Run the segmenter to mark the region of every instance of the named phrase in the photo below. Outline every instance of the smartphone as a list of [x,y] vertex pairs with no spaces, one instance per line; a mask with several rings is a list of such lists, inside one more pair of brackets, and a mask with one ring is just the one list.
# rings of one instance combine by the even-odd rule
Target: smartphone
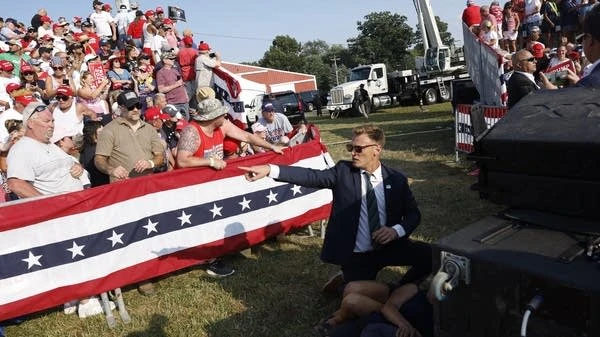
[[62,84],[65,85],[69,85],[69,80],[65,78],[64,80],[63,78]]

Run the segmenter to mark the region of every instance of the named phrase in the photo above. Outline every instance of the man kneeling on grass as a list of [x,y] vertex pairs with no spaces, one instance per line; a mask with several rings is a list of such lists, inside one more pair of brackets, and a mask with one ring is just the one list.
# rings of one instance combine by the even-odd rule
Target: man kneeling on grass
[[276,180],[311,187],[332,189],[333,195],[333,202],[322,250],[321,259],[325,262],[340,265],[342,272],[336,280],[344,281],[335,290],[342,292],[345,282],[364,280],[374,280],[380,270],[387,266],[411,266],[400,283],[402,284],[421,279],[431,272],[432,250],[427,243],[410,240],[409,236],[419,224],[421,215],[406,178],[402,173],[381,163],[380,159],[385,143],[385,136],[382,129],[373,125],[363,125],[353,129],[352,141],[346,146],[352,160],[341,160],[334,167],[324,170],[287,166],[267,165],[239,168],[246,171],[246,180],[255,181],[267,176]]

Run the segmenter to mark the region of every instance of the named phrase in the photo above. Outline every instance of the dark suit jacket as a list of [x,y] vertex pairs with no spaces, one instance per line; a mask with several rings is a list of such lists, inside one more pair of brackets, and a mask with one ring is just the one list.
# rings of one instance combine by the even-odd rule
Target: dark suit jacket
[[578,86],[591,87],[600,87],[600,65],[594,68],[592,72],[585,77],[580,80],[577,84]]
[[[325,262],[342,265],[348,261],[354,250],[359,221],[361,204],[361,177],[360,170],[356,168],[348,161],[340,161],[332,168],[320,171],[311,169],[287,166],[280,166],[279,180],[309,187],[328,188],[333,191],[333,203],[322,250],[321,259]],[[385,193],[387,219],[386,226],[401,224],[406,232],[406,237],[393,241],[388,244],[402,244],[419,224],[421,215],[416,202],[408,185],[406,177],[398,171],[382,164],[382,175]]]
[[507,105],[509,109],[511,108],[519,101],[525,96],[534,91],[538,90],[535,84],[528,78],[524,75],[518,72],[514,72],[510,77],[508,81],[507,86],[508,100]]

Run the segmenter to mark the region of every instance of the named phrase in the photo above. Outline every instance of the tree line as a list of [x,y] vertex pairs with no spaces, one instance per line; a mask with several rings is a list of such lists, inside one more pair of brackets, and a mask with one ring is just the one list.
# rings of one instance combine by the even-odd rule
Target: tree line
[[[275,37],[271,45],[260,60],[249,64],[270,68],[311,74],[315,75],[318,88],[325,92],[336,85],[336,78],[341,83],[346,81],[350,69],[360,64],[385,63],[389,70],[415,69],[415,55],[423,56],[423,45],[420,29],[413,30],[407,22],[407,17],[402,15],[385,11],[371,13],[365,16],[363,21],[357,21],[358,36],[347,39],[348,47],[337,44],[330,45],[324,41],[318,39],[301,43],[294,38],[287,35],[280,35]],[[442,21],[436,16],[437,23],[443,42],[447,45],[454,45],[454,39],[447,30],[448,24]]]

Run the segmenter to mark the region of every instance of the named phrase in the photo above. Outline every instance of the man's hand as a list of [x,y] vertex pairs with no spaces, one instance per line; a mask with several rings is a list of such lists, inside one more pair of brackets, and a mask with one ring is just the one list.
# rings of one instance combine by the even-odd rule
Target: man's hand
[[421,335],[416,329],[411,326],[401,325],[403,326],[399,326],[396,332],[396,337],[421,337]]
[[135,165],[134,167],[134,171],[138,173],[141,173],[146,170],[151,169],[153,168],[148,160],[138,160]]
[[245,176],[248,181],[255,181],[260,179],[266,176],[270,173],[270,166],[268,165],[262,165],[258,166],[246,167],[241,166],[238,168],[246,172]]
[[280,154],[283,154],[283,150],[287,147],[284,146],[274,145],[271,146],[273,152]]
[[73,178],[78,179],[79,179],[82,174],[84,173],[84,169],[82,165],[78,163],[74,163],[70,170],[70,173]]
[[393,228],[385,226],[384,226],[374,231],[372,235],[372,239],[376,242],[380,244],[386,244],[398,238],[398,233]]
[[227,163],[224,160],[216,158],[212,158],[212,162],[211,160],[212,165],[210,165],[210,167],[216,170],[222,170],[226,167]]
[[110,175],[120,180],[127,179],[129,175],[128,171],[123,167],[121,166],[119,166],[115,168],[110,172],[109,173]]

